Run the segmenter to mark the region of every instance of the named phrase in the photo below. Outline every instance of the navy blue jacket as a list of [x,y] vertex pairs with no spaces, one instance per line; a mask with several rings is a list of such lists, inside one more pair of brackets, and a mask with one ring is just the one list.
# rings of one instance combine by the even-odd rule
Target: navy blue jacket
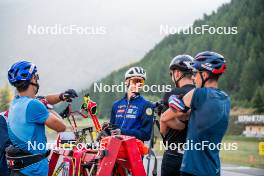
[[126,96],[120,100],[115,101],[113,105],[111,114],[110,123],[114,124],[118,127],[120,128],[122,134],[125,135],[133,136],[143,141],[147,141],[150,139],[152,130],[153,123],[154,109],[154,104],[149,101],[145,100],[141,95],[138,94],[132,97],[131,97],[129,101],[127,100],[127,96]]

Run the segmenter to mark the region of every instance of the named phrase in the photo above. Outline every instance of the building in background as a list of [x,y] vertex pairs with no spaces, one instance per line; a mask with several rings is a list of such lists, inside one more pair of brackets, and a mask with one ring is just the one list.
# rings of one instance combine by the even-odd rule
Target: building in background
[[247,137],[264,137],[264,115],[240,115],[242,116],[238,116],[238,123],[243,124],[245,125],[245,129],[242,134],[246,136]]

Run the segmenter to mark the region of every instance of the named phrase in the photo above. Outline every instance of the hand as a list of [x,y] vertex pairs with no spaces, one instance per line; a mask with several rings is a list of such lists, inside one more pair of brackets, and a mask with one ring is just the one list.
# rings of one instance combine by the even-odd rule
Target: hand
[[67,106],[63,111],[59,113],[59,114],[62,118],[63,119],[68,117],[70,112],[69,110],[69,106]]
[[116,129],[120,130],[115,126],[117,125],[112,124],[109,122],[104,122],[102,125],[102,131],[106,131],[104,132],[110,136],[112,131],[116,130]]
[[77,92],[73,89],[68,89],[68,90],[62,93],[61,93],[59,97],[61,101],[63,101],[72,102],[72,99],[78,97]]
[[102,126],[102,130],[106,130],[105,129],[109,128],[110,124],[109,122],[103,122]]
[[111,135],[121,135],[121,130],[119,129],[113,129],[115,130],[111,130]]
[[160,102],[156,102],[154,110],[155,114],[156,113],[160,116],[162,112],[162,111],[165,107],[165,106],[163,101],[158,101]]

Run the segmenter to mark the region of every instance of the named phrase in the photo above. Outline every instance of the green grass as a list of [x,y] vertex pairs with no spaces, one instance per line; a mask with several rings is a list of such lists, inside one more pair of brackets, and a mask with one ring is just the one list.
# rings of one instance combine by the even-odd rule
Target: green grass
[[[246,166],[260,168],[264,168],[264,155],[259,155],[259,142],[264,142],[264,138],[249,138],[242,136],[225,136],[225,137],[222,142],[227,144],[230,143],[236,143],[237,149],[238,150],[223,150],[220,152],[220,156],[222,164],[235,164],[241,166]],[[163,155],[164,149],[160,150],[160,143],[159,143],[161,139],[159,138],[156,143],[154,147],[154,149],[157,155]]]
[[264,168],[264,155],[259,155],[259,142],[264,141],[264,139],[262,138],[248,138],[241,136],[226,136],[223,141],[223,143],[237,143],[237,150],[233,151],[222,150],[220,154],[221,159],[222,163],[235,164],[243,166],[248,166],[253,167]]

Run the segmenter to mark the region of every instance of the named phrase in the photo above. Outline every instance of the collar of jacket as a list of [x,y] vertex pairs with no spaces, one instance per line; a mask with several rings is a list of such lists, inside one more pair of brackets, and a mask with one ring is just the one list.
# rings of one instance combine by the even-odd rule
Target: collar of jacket
[[[138,99],[136,98],[140,97],[140,93],[135,93],[130,99],[130,101],[133,100]],[[123,99],[125,99],[127,101],[128,100],[127,97],[127,93],[126,93]]]

